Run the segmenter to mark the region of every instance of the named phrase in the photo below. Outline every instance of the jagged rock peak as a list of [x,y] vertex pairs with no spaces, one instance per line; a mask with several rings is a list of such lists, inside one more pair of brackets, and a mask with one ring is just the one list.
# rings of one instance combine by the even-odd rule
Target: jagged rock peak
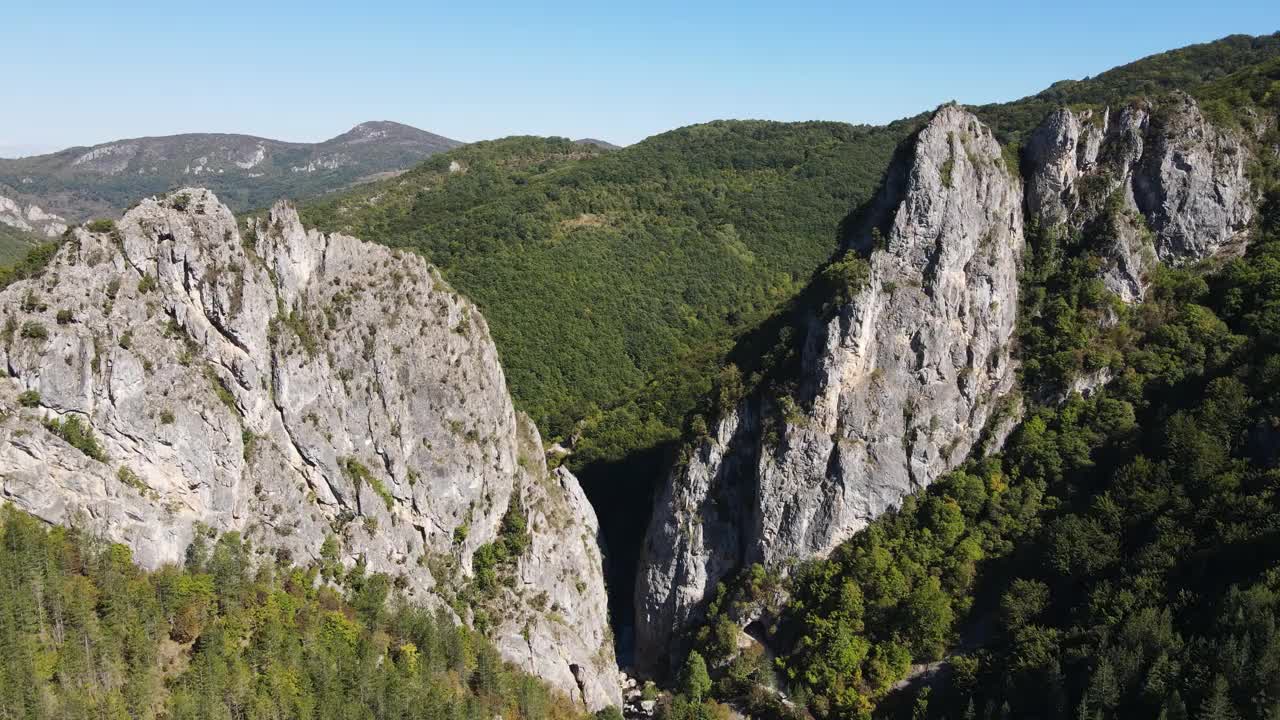
[[1018,293],[1017,268],[1023,243],[1022,192],[989,129],[963,107],[946,106],[938,110],[888,176],[864,231],[856,235],[852,246],[870,253],[865,281],[825,312],[816,311],[802,330],[806,337],[796,397],[751,397],[726,414],[665,483],[646,539],[637,585],[637,662],[644,672],[662,673],[669,658],[679,657],[680,633],[699,618],[716,584],[737,569],[756,562],[782,570],[792,561],[826,554],[908,494],[927,485],[966,457],[1014,384],[1014,364],[1011,353]]
[[1147,288],[1147,276],[1158,262],[1175,265],[1193,262],[1241,247],[1256,204],[1247,174],[1248,150],[1240,135],[1212,126],[1191,96],[1176,92],[1154,105],[1145,101],[1116,109],[1074,111],[1064,108],[1050,114],[1028,139],[1024,166],[1027,175],[1026,210],[1045,232],[1078,232],[1091,225],[1106,224],[1090,234],[1111,239],[1110,246],[1097,248],[1109,262],[1102,275],[1107,286],[1127,302],[1140,301]]
[[137,560],[150,567],[181,560],[197,523],[244,534],[260,552],[288,556],[294,563],[333,562],[322,548],[336,544],[336,561],[388,573],[421,602],[448,606],[473,579],[473,557],[481,547],[501,539],[504,515],[518,511],[530,531],[524,553],[507,569],[512,581],[479,588],[477,603],[455,603],[471,622],[484,619],[503,655],[595,708],[620,702],[609,630],[595,515],[571,473],[547,471],[536,427],[514,411],[484,318],[418,256],[303,228],[293,207],[281,203],[243,232],[229,210],[207,190],[189,189],[142,202],[106,233],[76,229],[42,277],[13,284],[0,294],[0,356],[11,378],[0,386],[0,489],[3,499],[52,523],[81,523],[133,548]]

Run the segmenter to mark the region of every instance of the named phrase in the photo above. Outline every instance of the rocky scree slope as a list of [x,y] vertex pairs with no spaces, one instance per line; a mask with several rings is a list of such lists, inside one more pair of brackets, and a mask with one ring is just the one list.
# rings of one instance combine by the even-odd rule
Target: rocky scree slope
[[16,159],[0,159],[0,184],[8,187],[0,193],[25,206],[31,203],[76,222],[99,216],[115,216],[143,196],[194,183],[213,189],[234,211],[262,208],[282,197],[301,197],[335,191],[362,180],[402,171],[437,153],[459,146],[457,141],[394,122],[365,122],[342,134],[320,143],[289,142],[238,134],[195,134],[125,139],[88,147],[77,147],[50,154]]
[[[295,562],[366,563],[370,571],[389,573],[415,600],[452,606],[488,632],[506,657],[594,708],[619,703],[595,515],[573,476],[563,469],[548,473],[537,428],[513,409],[484,318],[418,256],[303,228],[293,208],[282,203],[242,234],[231,212],[209,191],[194,189],[140,203],[108,233],[76,228],[41,277],[16,283],[0,294],[3,329],[0,357],[11,378],[0,386],[0,489],[4,500],[51,523],[81,523],[133,548],[137,560],[148,567],[180,561],[198,523],[246,535],[260,552],[284,553]],[[513,534],[525,541],[518,557],[495,569],[479,560]],[[503,576],[480,589],[472,571]]]
[[942,107],[900,155],[847,250],[867,256],[865,276],[823,308],[814,308],[798,332],[805,340],[793,392],[761,391],[727,410],[673,471],[658,496],[638,572],[636,595],[636,661],[641,672],[662,675],[685,641],[681,634],[700,619],[717,583],[753,562],[784,572],[790,563],[827,554],[881,513],[953,468],[975,450],[998,448],[1020,415],[1015,348],[1021,255],[1030,231],[1066,236],[1103,221],[1114,231],[1100,234],[1109,262],[1100,271],[1107,286],[1128,303],[1141,298],[1155,262],[1188,263],[1238,248],[1256,202],[1245,169],[1249,154],[1240,138],[1209,125],[1192,99],[1179,94],[1156,108],[1146,103],[1089,116],[1063,110],[1050,115],[1029,141],[1018,178],[988,128],[957,106]]

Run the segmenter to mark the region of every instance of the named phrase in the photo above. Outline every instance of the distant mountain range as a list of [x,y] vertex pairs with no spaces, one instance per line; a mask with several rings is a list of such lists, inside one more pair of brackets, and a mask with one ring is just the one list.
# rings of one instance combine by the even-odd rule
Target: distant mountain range
[[[334,138],[320,143],[296,143],[237,134],[192,134],[119,140],[90,147],[76,147],[45,155],[0,160],[0,194],[35,231],[64,221],[77,222],[99,216],[116,215],[140,198],[182,185],[200,185],[214,189],[222,200],[237,210],[265,207],[277,198],[313,196],[405,170],[433,154],[459,146],[460,142],[398,123],[380,121],[363,123]],[[60,216],[52,221],[30,222],[32,206],[36,217]]]

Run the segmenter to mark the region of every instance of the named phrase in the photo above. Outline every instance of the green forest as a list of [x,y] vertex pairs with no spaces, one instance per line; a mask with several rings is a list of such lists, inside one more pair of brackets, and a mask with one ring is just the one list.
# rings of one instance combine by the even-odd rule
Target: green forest
[[293,567],[285,557],[267,563],[235,532],[215,536],[202,529],[187,551],[185,565],[146,573],[136,566],[127,547],[64,528],[51,528],[8,505],[0,510],[0,672],[0,717],[111,720],[150,718],[244,720],[282,718],[491,720],[495,717],[556,720],[581,716],[568,698],[555,694],[538,680],[506,664],[479,634],[455,623],[445,610],[437,614],[400,599],[391,578],[355,567],[340,579],[340,588],[317,582],[321,567]]
[[646,523],[651,489],[667,470],[688,415],[711,390],[724,358],[737,341],[786,305],[839,246],[842,219],[874,193],[895,148],[917,125],[914,119],[875,129],[836,123],[717,122],[667,132],[622,150],[608,151],[562,139],[520,137],[468,145],[433,158],[404,176],[301,207],[306,224],[422,252],[458,290],[478,304],[490,326],[515,403],[533,417],[545,439],[569,441],[574,453],[566,459],[591,498],[604,528],[615,619],[628,616],[635,562]]
[[[717,393],[717,380],[730,363],[745,371],[770,365],[759,356],[776,345],[776,332],[811,299],[811,280],[838,249],[856,210],[874,195],[896,148],[928,118],[922,115],[877,128],[825,122],[792,123],[725,121],[680,128],[615,151],[561,139],[524,137],[476,143],[434,157],[405,175],[304,204],[302,214],[308,224],[419,252],[439,267],[453,286],[478,303],[490,324],[516,404],[531,415],[548,441],[566,441],[574,452],[565,460],[582,481],[605,527],[615,597],[628,598],[634,560],[648,519],[631,509],[651,503],[651,489],[675,460],[694,414],[705,415],[705,400]],[[1063,105],[1102,107],[1174,88],[1194,93],[1216,119],[1250,98],[1240,96],[1241,82],[1222,82],[1252,72],[1263,85],[1280,52],[1280,35],[1237,36],[1156,55],[1084,80],[1063,82],[1027,99],[973,108],[995,131],[1015,164],[1021,141],[1053,108]],[[1045,360],[1048,374],[1069,358],[1062,354]],[[614,611],[627,615],[626,599]]]
[[[675,460],[693,414],[706,415],[703,401],[717,393],[717,380],[730,362],[745,371],[770,364],[759,356],[775,345],[776,332],[810,299],[813,274],[835,254],[859,207],[872,198],[897,147],[928,118],[922,115],[877,128],[832,123],[716,122],[676,129],[615,151],[555,138],[519,137],[471,144],[434,157],[402,176],[303,204],[302,217],[310,225],[420,252],[439,267],[453,286],[479,304],[493,333],[516,404],[534,418],[545,438],[570,444],[569,467],[582,481],[602,521],[609,550],[611,587],[618,619],[629,615],[630,590],[647,516],[632,509],[650,504],[652,489]],[[1083,81],[1061,83],[1032,98],[975,109],[1016,156],[1019,141],[1058,103],[1116,104],[1143,92],[1178,87],[1199,92],[1225,75],[1280,54],[1280,37],[1237,37],[1154,56]]]
[[[1019,146],[1029,131],[1036,127],[1049,113],[1063,106],[1089,106],[1101,108],[1135,97],[1155,97],[1174,90],[1189,93],[1206,101],[1206,96],[1221,93],[1222,88],[1235,86],[1239,73],[1250,73],[1274,61],[1280,53],[1280,34],[1259,36],[1235,35],[1212,42],[1189,46],[1151,56],[1101,73],[1091,78],[1059,81],[1040,93],[1014,102],[972,107],[979,118],[992,127],[1002,145]],[[1225,109],[1212,102],[1205,102],[1206,111],[1213,116],[1215,109]],[[1220,120],[1235,113],[1229,111],[1218,114]],[[1230,105],[1236,111],[1246,106]]]
[[[303,220],[318,227],[421,252],[463,293],[479,304],[491,327],[515,399],[550,439],[581,435],[572,462],[575,472],[677,439],[686,416],[712,388],[713,380],[734,343],[797,297],[816,271],[838,250],[850,214],[873,196],[896,148],[928,117],[923,115],[878,127],[819,122],[722,121],[676,129],[614,152],[557,138],[519,137],[471,144],[434,157],[407,174],[303,205]],[[1119,104],[1133,97],[1177,88],[1203,96],[1205,87],[1238,70],[1253,68],[1280,55],[1280,36],[1236,37],[1164,53],[1079,81],[1064,81],[1031,98],[973,109],[1012,148],[1057,106]]]
[[[1158,280],[1152,301],[1136,310],[1113,336],[1125,338],[1116,379],[1104,391],[1033,410],[999,456],[975,459],[867,529],[828,558],[799,571],[772,638],[788,651],[777,667],[797,700],[820,717],[866,716],[916,664],[945,660],[946,692],[921,692],[908,716],[947,718],[1066,717],[1107,718],[1144,717],[1272,718],[1280,709],[1280,564],[1280,471],[1276,466],[1280,435],[1280,227],[1272,226],[1245,258],[1206,278],[1193,272],[1168,272]],[[772,682],[775,669],[737,651],[734,619],[772,598],[775,580],[757,568],[723,591],[699,640],[699,652],[723,672],[717,687],[725,700],[751,692],[758,681]]]
[[0,267],[7,267],[19,262],[36,246],[47,240],[41,236],[14,228],[4,224],[0,223]]
[[549,438],[583,434],[573,461],[577,468],[673,439],[695,399],[707,391],[717,363],[737,335],[755,325],[792,297],[838,246],[840,218],[872,195],[895,147],[914,127],[908,121],[877,129],[833,123],[780,123],[724,121],[670,131],[616,152],[559,139],[522,137],[472,144],[433,158],[404,176],[302,208],[306,223],[422,252],[458,290],[478,303],[491,327],[513,395]]

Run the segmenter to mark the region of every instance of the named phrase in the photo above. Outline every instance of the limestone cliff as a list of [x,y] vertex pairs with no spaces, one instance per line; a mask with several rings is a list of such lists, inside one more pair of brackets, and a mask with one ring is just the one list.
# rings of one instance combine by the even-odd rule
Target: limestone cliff
[[964,459],[1015,380],[1012,347],[1018,296],[1017,268],[1023,244],[1021,185],[1009,172],[991,132],[969,113],[955,106],[940,109],[912,143],[906,162],[892,169],[879,202],[884,216],[874,217],[853,244],[870,252],[867,279],[826,313],[815,312],[809,323],[796,396],[751,398],[726,415],[666,484],[646,539],[637,588],[637,662],[644,672],[663,672],[672,636],[700,614],[703,599],[733,570],[756,561],[775,568],[793,560],[825,554],[906,495],[926,485]]
[[1246,172],[1248,153],[1242,138],[1209,124],[1192,97],[1177,93],[1156,105],[1144,102],[1113,110],[1075,112],[1064,108],[1050,115],[1028,139],[1025,160],[1027,175],[1026,203],[1028,218],[1036,221],[1044,232],[1079,233],[1095,223],[1106,225],[1089,234],[1110,244],[1100,249],[1109,262],[1102,273],[1106,286],[1127,302],[1141,300],[1147,288],[1147,277],[1157,261],[1175,265],[1204,258],[1238,246],[1254,215],[1254,195]]
[[[564,470],[548,473],[536,428],[514,411],[484,318],[419,257],[344,237],[304,230],[293,208],[280,203],[245,232],[210,192],[192,189],[141,202],[108,233],[76,229],[42,277],[12,285],[0,295],[3,329],[0,357],[11,378],[0,387],[0,485],[4,499],[52,523],[82,523],[128,545],[147,567],[181,561],[196,523],[245,534],[262,553],[286,554],[297,564],[319,559],[327,537],[336,540],[341,562],[391,574],[419,601],[451,604],[477,625],[485,625],[505,656],[595,708],[619,702],[595,517],[575,478]],[[473,576],[480,549],[503,540],[505,516],[526,518],[529,541],[518,559],[496,570],[508,580],[479,585]]]
[[[866,279],[855,289],[812,311],[794,330],[805,340],[801,363],[789,379],[795,392],[763,391],[726,410],[663,484],[644,545],[636,589],[637,664],[642,672],[661,675],[684,648],[682,633],[698,620],[717,583],[752,562],[783,571],[792,562],[826,554],[881,513],[959,464],[975,449],[998,447],[1017,419],[1014,338],[1024,235],[1063,246],[1086,239],[1103,262],[1104,284],[1127,303],[1142,299],[1155,263],[1184,264],[1232,251],[1242,245],[1257,202],[1246,172],[1249,151],[1242,139],[1209,123],[1191,98],[1179,94],[1162,101],[1091,113],[1063,109],[1050,115],[1029,139],[1018,172],[1012,172],[991,132],[966,110],[942,107],[901,153],[847,251],[867,257]],[[1083,392],[1109,378],[1104,372],[1078,381]]]

